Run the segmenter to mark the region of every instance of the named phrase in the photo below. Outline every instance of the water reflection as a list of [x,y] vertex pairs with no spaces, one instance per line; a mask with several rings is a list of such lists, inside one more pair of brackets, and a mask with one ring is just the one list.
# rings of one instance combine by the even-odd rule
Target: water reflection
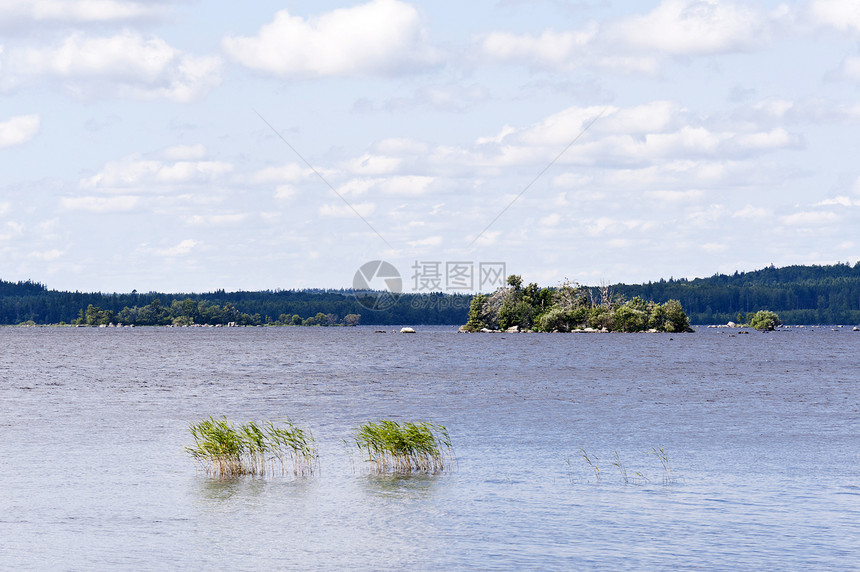
[[221,478],[217,477],[200,477],[195,481],[196,489],[196,496],[204,501],[217,502],[229,501],[237,496],[256,497],[263,493],[267,485],[265,479],[244,477]]
[[392,498],[423,499],[431,497],[436,489],[437,485],[444,476],[440,474],[370,474],[363,475],[360,482],[364,491],[373,496]]
[[196,498],[207,503],[225,503],[238,500],[256,500],[263,496],[275,493],[282,494],[286,493],[295,494],[304,494],[311,485],[310,478],[298,478],[294,479],[279,477],[240,476],[236,477],[215,477],[201,476],[194,480],[192,495]]

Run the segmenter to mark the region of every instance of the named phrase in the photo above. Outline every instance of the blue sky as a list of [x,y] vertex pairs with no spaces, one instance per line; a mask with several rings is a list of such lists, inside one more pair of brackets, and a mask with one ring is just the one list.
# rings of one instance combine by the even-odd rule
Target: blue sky
[[90,0],[6,0],[0,14],[0,279],[36,279],[54,288],[101,291],[190,291],[351,286],[356,271],[366,260],[387,259],[399,269],[409,290],[414,262],[501,262],[527,280],[552,285],[566,278],[587,284],[700,276],[779,265],[842,262],[860,260],[860,129],[860,4],[855,0],[752,2],[669,0],[658,2],[515,0],[460,2],[230,2]]

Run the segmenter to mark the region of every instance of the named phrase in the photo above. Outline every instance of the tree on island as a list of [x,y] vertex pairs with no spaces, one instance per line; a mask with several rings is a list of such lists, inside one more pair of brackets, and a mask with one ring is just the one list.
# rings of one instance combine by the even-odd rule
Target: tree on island
[[507,287],[502,287],[489,296],[479,294],[473,298],[464,331],[505,330],[512,328],[545,332],[566,332],[588,328],[607,331],[634,332],[651,330],[665,332],[691,332],[689,320],[678,300],[670,300],[661,305],[652,301],[646,302],[637,296],[628,301],[614,295],[609,288],[598,288],[596,292],[589,288],[568,281],[556,288],[540,288],[535,282],[524,287],[521,276],[511,275],[507,280]]

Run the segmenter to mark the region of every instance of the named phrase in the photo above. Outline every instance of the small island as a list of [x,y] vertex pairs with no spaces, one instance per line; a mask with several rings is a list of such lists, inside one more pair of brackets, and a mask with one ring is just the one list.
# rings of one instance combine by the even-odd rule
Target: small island
[[692,332],[689,319],[678,300],[669,300],[663,304],[643,301],[639,296],[626,301],[620,296],[614,294],[612,287],[604,285],[594,289],[574,283],[566,282],[555,288],[541,288],[533,282],[524,287],[522,279],[518,274],[507,277],[507,287],[501,287],[491,295],[476,295],[471,302],[468,321],[460,330],[466,332],[508,331],[564,332],[581,331],[620,332]]

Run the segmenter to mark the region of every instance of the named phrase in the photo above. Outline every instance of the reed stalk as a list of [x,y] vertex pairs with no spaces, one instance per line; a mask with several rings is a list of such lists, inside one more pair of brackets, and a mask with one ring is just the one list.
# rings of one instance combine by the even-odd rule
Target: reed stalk
[[584,448],[580,448],[579,456],[582,457],[593,470],[595,474],[596,481],[599,483],[601,478],[600,468],[595,464],[598,459],[596,456],[589,456],[589,455]]
[[668,455],[662,446],[658,448],[654,448],[648,452],[658,457],[663,469],[663,483],[668,484],[674,481],[671,467],[670,467]]
[[626,468],[620,458],[618,451],[614,450],[615,461],[612,464],[618,468],[620,472],[624,484],[629,484],[630,481],[628,475]]

